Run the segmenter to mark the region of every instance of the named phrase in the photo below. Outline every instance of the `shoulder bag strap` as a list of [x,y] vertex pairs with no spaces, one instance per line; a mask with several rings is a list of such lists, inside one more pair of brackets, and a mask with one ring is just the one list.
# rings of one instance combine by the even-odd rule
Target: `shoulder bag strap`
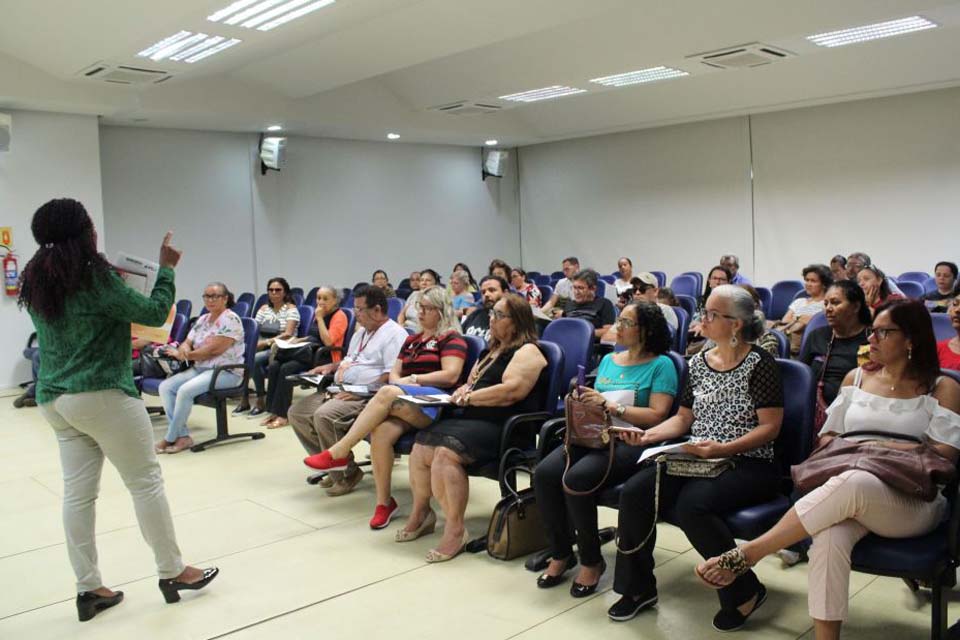
[[569,445],[565,443],[566,464],[562,478],[562,485],[565,492],[570,495],[579,496],[591,495],[603,486],[609,476],[614,460],[614,450],[616,438],[611,435],[608,446],[608,458],[607,467],[603,477],[595,487],[585,491],[576,491],[569,488],[566,482],[566,475],[570,468],[572,456]]

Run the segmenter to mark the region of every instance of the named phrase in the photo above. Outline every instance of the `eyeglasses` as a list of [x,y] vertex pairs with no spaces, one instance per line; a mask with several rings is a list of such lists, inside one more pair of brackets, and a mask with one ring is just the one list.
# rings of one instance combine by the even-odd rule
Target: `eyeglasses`
[[439,308],[431,305],[420,304],[419,309],[425,313],[427,312],[434,311],[439,311]]
[[869,339],[875,335],[879,341],[885,340],[891,332],[902,332],[902,329],[891,327],[882,327],[872,328],[866,328],[866,337]]
[[635,321],[624,317],[620,317],[616,319],[614,324],[619,327],[628,328],[633,328],[638,326],[638,323]]
[[363,312],[369,310],[369,308],[368,307],[364,307],[354,306],[354,310],[356,315],[358,315]]
[[490,319],[501,320],[509,317],[509,314],[496,309],[491,309],[489,315]]
[[283,289],[281,288],[268,288],[268,292],[283,292]]
[[223,294],[203,294],[201,299],[208,300],[212,300],[225,297]]
[[721,317],[733,321],[737,320],[737,318],[733,316],[727,315],[714,310],[705,310],[703,313],[703,319],[709,322],[714,322],[719,317]]

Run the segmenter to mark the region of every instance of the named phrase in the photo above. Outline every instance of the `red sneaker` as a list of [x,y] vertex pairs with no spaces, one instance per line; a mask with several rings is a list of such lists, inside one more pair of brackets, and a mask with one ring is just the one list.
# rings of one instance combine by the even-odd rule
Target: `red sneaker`
[[388,525],[398,508],[396,501],[391,497],[388,505],[377,505],[373,516],[369,523],[370,527],[375,530],[384,528]]
[[350,458],[344,458],[334,459],[328,450],[325,450],[320,453],[309,456],[304,459],[304,463],[308,466],[315,469],[326,471],[339,471],[347,469]]

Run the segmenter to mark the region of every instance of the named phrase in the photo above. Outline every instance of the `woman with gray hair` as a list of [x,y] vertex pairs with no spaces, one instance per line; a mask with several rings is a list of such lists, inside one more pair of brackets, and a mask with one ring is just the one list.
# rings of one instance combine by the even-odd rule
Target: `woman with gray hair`
[[432,424],[438,416],[438,409],[399,400],[400,395],[421,395],[449,393],[460,380],[467,353],[467,346],[447,292],[441,287],[435,286],[421,291],[418,308],[418,321],[422,331],[407,338],[389,375],[389,384],[381,387],[360,413],[346,434],[329,448],[304,459],[309,467],[327,471],[336,471],[348,468],[350,451],[367,435],[371,436],[370,451],[377,496],[375,511],[369,524],[372,529],[386,528],[399,506],[391,494],[391,477],[394,458],[393,446],[402,435],[413,428],[422,429]]
[[[340,308],[340,290],[331,286],[324,286],[317,290],[315,320],[304,338],[295,338],[288,342],[302,342],[305,346],[292,350],[279,350],[275,352],[267,369],[267,383],[266,408],[270,414],[261,425],[271,429],[288,426],[287,413],[292,402],[294,383],[287,380],[287,377],[306,371],[314,364],[321,365],[340,361],[343,351],[345,335],[348,325],[348,318]],[[316,348],[326,347],[327,351],[321,357],[318,362],[314,363]]]
[[449,280],[448,291],[452,299],[452,305],[456,318],[460,319],[469,314],[476,308],[477,304],[473,295],[470,290],[471,279],[468,273],[459,269],[451,275]]
[[[694,356],[690,361],[689,376],[677,414],[658,425],[637,434],[623,434],[623,441],[633,446],[650,446],[687,435],[691,439],[683,448],[684,454],[703,459],[730,458],[735,464],[712,478],[661,475],[661,465],[647,465],[625,483],[619,503],[619,540],[614,590],[623,597],[608,610],[611,620],[626,621],[657,602],[653,552],[656,540],[657,514],[673,509],[686,536],[704,558],[714,557],[736,546],[732,535],[721,515],[774,498],[779,488],[779,474],[774,459],[773,443],[779,432],[783,416],[783,393],[776,359],[752,343],[764,332],[764,319],[749,292],[739,286],[721,285],[712,290],[703,310],[703,334],[717,345]],[[730,632],[741,627],[766,598],[766,590],[752,571],[748,571],[719,590],[720,609],[713,619],[714,629]]]

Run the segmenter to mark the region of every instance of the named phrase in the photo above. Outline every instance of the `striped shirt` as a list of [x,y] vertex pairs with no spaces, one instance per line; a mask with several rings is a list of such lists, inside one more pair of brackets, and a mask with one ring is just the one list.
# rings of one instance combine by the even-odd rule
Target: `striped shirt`
[[298,308],[294,305],[286,302],[278,312],[269,304],[262,305],[256,314],[255,319],[256,323],[261,327],[265,324],[269,324],[275,326],[279,326],[280,333],[283,334],[286,330],[287,324],[290,320],[294,322],[294,328],[293,333],[295,334],[300,321],[300,316]]
[[465,360],[467,353],[466,341],[458,332],[451,330],[437,336],[431,336],[425,339],[421,332],[408,337],[401,348],[398,358],[402,363],[401,376],[420,375],[440,371],[442,358],[449,357],[457,357]]

